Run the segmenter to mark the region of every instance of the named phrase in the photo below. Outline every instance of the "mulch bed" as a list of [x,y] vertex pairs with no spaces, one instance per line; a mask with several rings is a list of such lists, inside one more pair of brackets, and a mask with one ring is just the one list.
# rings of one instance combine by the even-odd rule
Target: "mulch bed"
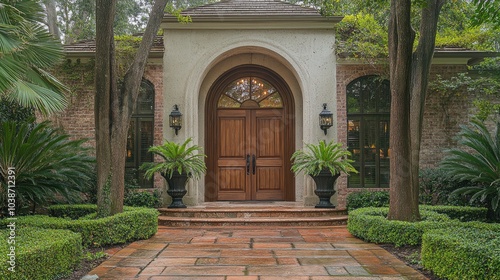
[[420,256],[421,246],[408,246],[396,247],[391,244],[379,244],[379,246],[386,250],[408,265],[409,266],[418,271],[431,280],[443,280],[431,272],[431,271],[424,269],[420,262]]

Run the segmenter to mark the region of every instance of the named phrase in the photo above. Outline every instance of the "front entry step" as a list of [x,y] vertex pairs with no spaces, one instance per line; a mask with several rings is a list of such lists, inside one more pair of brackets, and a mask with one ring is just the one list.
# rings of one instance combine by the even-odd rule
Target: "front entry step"
[[265,206],[263,205],[220,207],[213,207],[207,206],[179,209],[170,209],[164,208],[160,209],[159,225],[175,227],[200,226],[321,226],[344,225],[347,223],[347,211],[342,209],[317,209],[312,207],[296,206],[290,207],[269,205]]

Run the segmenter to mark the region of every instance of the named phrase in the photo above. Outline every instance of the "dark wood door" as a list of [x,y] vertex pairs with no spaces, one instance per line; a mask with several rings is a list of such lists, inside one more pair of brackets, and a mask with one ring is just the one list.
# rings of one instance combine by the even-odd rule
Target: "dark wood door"
[[215,184],[217,188],[217,200],[285,200],[285,140],[284,117],[283,109],[220,109],[217,111],[216,132],[217,147],[216,151]]

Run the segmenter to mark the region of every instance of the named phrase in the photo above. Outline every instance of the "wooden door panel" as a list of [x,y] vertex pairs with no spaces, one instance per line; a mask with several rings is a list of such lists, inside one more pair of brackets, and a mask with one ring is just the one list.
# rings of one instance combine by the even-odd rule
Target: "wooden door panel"
[[253,184],[252,195],[256,200],[283,200],[285,196],[284,183],[284,174],[283,170],[284,162],[284,147],[283,110],[257,110],[254,115],[252,133],[254,136],[253,140],[255,144],[254,150],[256,157],[255,165],[256,173],[252,180]]
[[219,158],[245,158],[245,146],[247,145],[246,124],[246,117],[237,117],[231,116],[229,117],[220,117],[218,126],[219,130],[218,146],[219,152]]
[[217,132],[218,136],[217,151],[216,184],[218,187],[218,200],[246,200],[250,199],[249,180],[247,173],[247,148],[249,145],[249,127],[248,112],[240,110],[220,110],[218,114]]
[[283,139],[282,120],[281,116],[277,117],[270,116],[272,117],[261,117],[257,118],[256,122],[257,138],[256,153],[258,158],[271,157],[281,157],[283,152]]

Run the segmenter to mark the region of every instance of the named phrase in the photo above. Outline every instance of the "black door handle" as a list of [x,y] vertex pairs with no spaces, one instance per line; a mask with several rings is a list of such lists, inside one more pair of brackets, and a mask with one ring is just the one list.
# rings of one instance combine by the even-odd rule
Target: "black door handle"
[[256,159],[255,155],[252,155],[252,163],[253,165],[252,172],[254,176],[256,172]]
[[251,155],[247,154],[246,161],[246,174],[249,175],[250,175],[250,156]]

